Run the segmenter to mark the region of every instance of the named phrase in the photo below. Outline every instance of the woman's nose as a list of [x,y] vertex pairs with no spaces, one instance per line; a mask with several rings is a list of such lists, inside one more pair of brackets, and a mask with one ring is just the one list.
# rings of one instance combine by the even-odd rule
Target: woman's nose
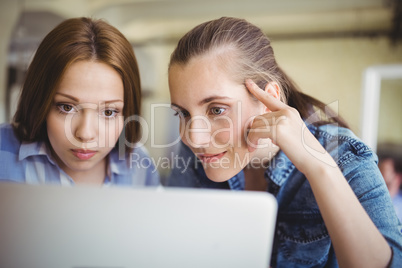
[[76,123],[75,136],[77,140],[84,143],[91,142],[95,140],[97,135],[97,129],[98,121],[97,123],[98,118],[97,114],[93,111],[84,109],[84,111],[81,111],[77,118],[76,119]]
[[211,138],[211,125],[208,119],[204,117],[200,116],[196,116],[191,118],[188,124],[187,130],[185,134],[188,142],[191,147],[195,148],[206,147],[209,145]]

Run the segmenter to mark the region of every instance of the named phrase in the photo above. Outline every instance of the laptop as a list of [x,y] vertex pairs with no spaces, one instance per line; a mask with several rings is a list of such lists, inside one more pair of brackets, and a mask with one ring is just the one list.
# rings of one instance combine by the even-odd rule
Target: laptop
[[47,185],[28,185],[0,183],[0,267],[37,268],[95,268],[162,267],[166,268],[223,267],[269,267],[277,212],[277,202],[271,194],[260,192],[241,192],[222,190],[205,190],[182,188],[125,188],[63,187]]

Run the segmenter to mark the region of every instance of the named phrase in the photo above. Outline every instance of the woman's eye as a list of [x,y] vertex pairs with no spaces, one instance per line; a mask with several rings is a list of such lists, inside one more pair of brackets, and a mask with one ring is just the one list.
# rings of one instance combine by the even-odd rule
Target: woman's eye
[[116,116],[117,112],[116,110],[105,110],[101,113],[103,113],[103,116],[107,118],[111,118]]
[[225,112],[225,109],[223,108],[218,107],[214,107],[210,109],[211,114],[216,115],[220,115]]
[[60,112],[65,113],[70,113],[75,112],[75,108],[71,105],[65,104],[61,104],[57,105],[57,106],[60,111]]
[[176,110],[175,114],[174,115],[174,116],[178,116],[182,118],[185,118],[189,116],[189,113],[186,111],[182,111]]

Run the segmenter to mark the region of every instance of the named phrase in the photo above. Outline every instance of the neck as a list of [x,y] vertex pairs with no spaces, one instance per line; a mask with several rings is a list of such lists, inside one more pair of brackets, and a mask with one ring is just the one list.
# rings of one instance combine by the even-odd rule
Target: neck
[[97,166],[89,170],[81,171],[72,171],[66,172],[73,180],[77,185],[89,185],[98,186],[103,185],[106,175],[106,161],[104,158],[104,160],[97,164]]
[[243,169],[244,174],[245,178],[245,190],[254,191],[266,191],[267,189],[268,184],[264,176],[265,168],[254,168],[247,166],[247,167]]
[[269,163],[279,150],[279,147],[271,145],[265,148],[258,149],[252,153],[252,157],[250,162],[243,170],[245,178],[245,190],[260,191],[266,191],[267,189],[268,183],[264,176],[265,171],[269,164]]

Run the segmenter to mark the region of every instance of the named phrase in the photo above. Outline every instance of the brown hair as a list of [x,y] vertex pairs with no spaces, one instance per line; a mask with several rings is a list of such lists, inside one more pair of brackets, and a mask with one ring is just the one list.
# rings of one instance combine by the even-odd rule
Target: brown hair
[[[298,87],[285,73],[278,65],[275,59],[273,50],[269,38],[256,26],[242,19],[226,17],[206,22],[197,26],[181,38],[176,48],[171,55],[169,67],[175,64],[182,65],[186,64],[195,57],[212,53],[214,57],[220,60],[222,66],[230,71],[238,82],[244,83],[245,79],[250,78],[262,89],[270,82],[277,82],[280,87],[282,92],[281,97],[284,102],[297,109],[304,120],[308,120],[317,125],[332,123],[338,123],[339,126],[348,127],[346,122],[320,101],[301,92]],[[324,118],[317,119],[315,108],[324,113]]]
[[[51,31],[40,44],[28,69],[18,106],[13,125],[15,133],[20,140],[29,142],[38,141],[47,141],[46,119],[58,84],[67,68],[74,62],[85,60],[102,62],[112,67],[120,74],[124,87],[124,107],[123,112],[124,118],[134,115],[139,115],[141,108],[141,94],[139,70],[132,46],[124,36],[116,28],[101,20],[95,20],[88,18],[72,18],[64,21]],[[139,140],[140,132],[139,122],[137,120],[125,126],[125,137],[128,142],[133,143]],[[125,148],[131,151],[129,147]]]

